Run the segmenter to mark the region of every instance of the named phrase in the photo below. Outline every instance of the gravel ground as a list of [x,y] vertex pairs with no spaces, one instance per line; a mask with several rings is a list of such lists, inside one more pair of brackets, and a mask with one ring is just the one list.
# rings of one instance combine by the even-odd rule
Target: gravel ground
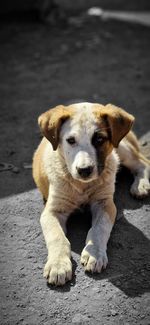
[[86,275],[80,263],[80,256],[90,221],[90,215],[88,207],[81,213],[76,212],[70,219],[68,226],[68,234],[72,247],[72,258],[74,273],[73,280],[62,288],[49,287],[42,277],[42,273],[47,254],[39,220],[43,205],[42,199],[32,180],[30,165],[32,160],[32,155],[40,139],[37,123],[37,118],[40,113],[57,104],[80,100],[94,101],[104,103],[111,102],[125,108],[137,117],[134,128],[139,137],[143,136],[142,143],[148,154],[150,146],[149,124],[150,118],[149,78],[148,69],[150,65],[149,46],[149,28],[118,22],[103,22],[95,18],[70,17],[65,25],[56,26],[44,25],[32,20],[25,21],[20,17],[19,21],[1,21],[0,36],[0,67],[1,71],[0,86],[1,105],[0,110],[0,128],[1,132],[0,161],[12,164],[17,168],[1,172],[0,185],[0,204],[1,208],[0,219],[1,226],[0,231],[0,274],[1,278],[0,287],[1,302],[0,323],[4,325],[19,324],[27,325],[44,324],[119,324],[123,325],[134,324],[146,325],[150,324],[150,275],[149,243],[150,233],[150,199],[146,199],[138,201],[132,198],[129,193],[129,188],[132,182],[132,177],[128,171],[124,169],[120,171],[117,179],[115,199],[118,210],[118,218],[108,245],[109,266],[101,275]]

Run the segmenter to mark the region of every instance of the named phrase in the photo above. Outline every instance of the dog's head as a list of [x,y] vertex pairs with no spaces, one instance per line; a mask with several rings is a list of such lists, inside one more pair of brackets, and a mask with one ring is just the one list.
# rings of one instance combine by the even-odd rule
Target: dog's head
[[104,169],[106,157],[110,154],[114,147],[118,147],[119,143],[129,131],[135,118],[122,109],[110,104],[104,106],[99,104],[85,103],[80,103],[67,106],[58,106],[44,113],[40,116],[38,121],[43,134],[51,143],[54,150],[60,149],[63,155],[68,170],[74,179],[77,179],[83,182],[88,182],[98,177]]

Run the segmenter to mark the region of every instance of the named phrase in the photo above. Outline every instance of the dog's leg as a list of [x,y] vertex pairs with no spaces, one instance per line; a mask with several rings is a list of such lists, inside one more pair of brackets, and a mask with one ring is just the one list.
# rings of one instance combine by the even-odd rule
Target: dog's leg
[[101,203],[94,203],[91,205],[92,217],[92,226],[88,233],[86,240],[86,245],[82,252],[81,257],[81,262],[84,266],[86,271],[92,272],[96,272],[100,273],[103,267],[105,269],[107,265],[108,261],[107,254],[107,243],[109,239],[112,228],[115,220],[116,214],[116,208],[114,204],[113,200],[109,199],[104,202],[100,204]]
[[150,184],[149,180],[150,174],[150,164],[148,160],[142,155],[140,151],[139,151],[128,141],[122,140],[124,141],[121,141],[117,150],[118,153],[121,161],[121,164],[130,169],[134,176],[134,181],[131,187],[130,191],[132,195],[138,197],[136,198],[141,198],[148,195],[150,190]]
[[48,201],[40,219],[40,220],[45,240],[48,251],[48,257],[47,262],[44,269],[44,275],[47,279],[48,283],[58,285],[63,285],[69,280],[71,280],[72,276],[72,266],[70,258],[71,254],[70,244],[68,240],[65,235],[65,226],[67,218],[66,214],[61,215],[58,213],[53,211]]

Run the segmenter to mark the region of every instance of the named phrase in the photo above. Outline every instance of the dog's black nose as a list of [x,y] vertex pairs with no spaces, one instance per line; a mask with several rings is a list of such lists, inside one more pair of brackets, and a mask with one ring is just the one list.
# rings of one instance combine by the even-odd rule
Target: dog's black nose
[[82,177],[85,178],[89,176],[90,176],[90,175],[93,171],[93,166],[89,166],[85,168],[79,168],[77,167],[78,174]]

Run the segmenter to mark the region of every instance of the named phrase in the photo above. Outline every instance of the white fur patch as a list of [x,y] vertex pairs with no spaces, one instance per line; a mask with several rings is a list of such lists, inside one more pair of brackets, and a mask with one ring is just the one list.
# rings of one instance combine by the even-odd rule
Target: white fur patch
[[[78,168],[86,168],[89,166],[93,166],[93,172],[88,180],[89,181],[96,179],[98,174],[97,167],[97,161],[95,149],[91,142],[92,136],[97,126],[97,122],[96,118],[93,113],[92,108],[92,104],[88,103],[76,104],[74,106],[75,110],[76,108],[76,113],[73,118],[66,121],[62,127],[60,135],[63,152],[68,169],[74,179],[80,179],[80,176],[77,171]],[[71,146],[67,142],[67,138],[74,137],[76,141],[75,145]]]

